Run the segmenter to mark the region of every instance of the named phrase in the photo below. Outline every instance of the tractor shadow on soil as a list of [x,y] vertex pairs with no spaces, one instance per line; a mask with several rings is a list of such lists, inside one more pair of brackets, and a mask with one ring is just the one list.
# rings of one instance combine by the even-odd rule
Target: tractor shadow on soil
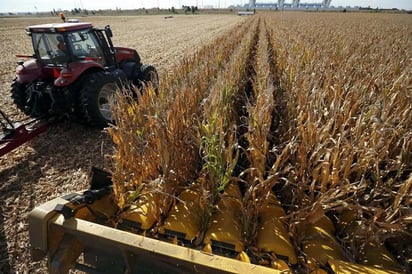
[[0,167],[0,273],[6,273],[23,272],[38,269],[42,265],[30,262],[30,251],[27,216],[33,208],[49,200],[67,193],[87,189],[87,175],[89,170],[93,166],[105,169],[107,156],[112,154],[113,144],[109,135],[103,130],[93,129],[74,123],[65,123],[50,127],[47,131],[26,144],[27,148],[19,148],[4,157],[8,164]]

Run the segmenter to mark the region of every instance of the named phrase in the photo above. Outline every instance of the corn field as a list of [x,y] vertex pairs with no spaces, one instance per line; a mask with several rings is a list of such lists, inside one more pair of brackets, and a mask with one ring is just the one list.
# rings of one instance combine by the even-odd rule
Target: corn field
[[370,273],[411,272],[412,229],[412,17],[407,15],[380,14],[286,13],[257,13],[223,34],[198,51],[189,55],[162,78],[160,87],[155,91],[150,85],[133,97],[125,91],[118,96],[113,107],[116,124],[108,129],[117,147],[112,158],[112,170],[115,198],[120,209],[117,225],[153,237],[213,253],[286,271],[327,273],[348,270]]

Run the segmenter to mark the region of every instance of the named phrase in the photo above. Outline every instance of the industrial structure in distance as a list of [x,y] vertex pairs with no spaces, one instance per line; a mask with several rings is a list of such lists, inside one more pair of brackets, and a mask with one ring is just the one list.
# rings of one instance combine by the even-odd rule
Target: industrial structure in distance
[[[244,7],[244,8],[255,9],[328,9],[343,8],[341,7],[335,7],[331,6],[331,1],[333,0],[324,0],[321,2],[302,2],[299,0],[292,0],[291,3],[285,3],[285,0],[281,0],[270,2],[258,2],[255,0],[250,0],[248,5],[247,3]],[[354,7],[357,8],[359,7]]]

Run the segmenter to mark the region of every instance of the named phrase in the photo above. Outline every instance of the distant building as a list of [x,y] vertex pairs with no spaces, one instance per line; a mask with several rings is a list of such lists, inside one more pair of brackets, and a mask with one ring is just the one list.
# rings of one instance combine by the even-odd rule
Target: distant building
[[256,3],[255,6],[257,9],[274,9],[278,7],[278,5],[274,3]]
[[300,4],[300,0],[293,0],[292,7],[297,8],[299,8]]
[[249,3],[249,8],[252,9],[256,7],[256,0],[250,0]]
[[283,9],[315,9],[330,8],[331,2],[331,0],[324,0],[321,2],[307,2],[301,3],[300,0],[292,0],[291,3],[285,3],[285,0],[278,0],[276,4],[275,0],[274,2],[256,2],[256,0],[250,0],[249,3],[244,5],[244,8],[270,9],[276,9],[274,8]]

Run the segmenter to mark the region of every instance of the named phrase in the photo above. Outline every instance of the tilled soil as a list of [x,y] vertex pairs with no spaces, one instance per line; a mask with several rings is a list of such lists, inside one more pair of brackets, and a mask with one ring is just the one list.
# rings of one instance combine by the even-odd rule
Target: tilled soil
[[[111,140],[105,130],[92,129],[73,122],[68,122],[51,126],[45,133],[8,154],[0,158],[0,273],[47,273],[45,260],[38,262],[31,262],[27,215],[34,207],[63,194],[86,189],[89,169],[93,166],[106,169],[110,168],[110,157],[114,148]],[[157,68],[161,80],[164,75],[169,73],[174,65],[178,65],[185,55],[195,54],[200,47],[244,19],[235,15],[177,15],[171,18],[160,16],[98,16],[81,18],[81,21],[88,21],[101,28],[108,24],[112,26],[114,44],[137,49],[144,64],[153,64]],[[15,54],[32,54],[31,39],[25,35],[24,28],[29,25],[55,22],[60,22],[58,17],[28,17],[26,18],[0,18],[0,108],[15,121],[28,119],[16,109],[10,97],[10,85],[14,77],[16,64]]]

